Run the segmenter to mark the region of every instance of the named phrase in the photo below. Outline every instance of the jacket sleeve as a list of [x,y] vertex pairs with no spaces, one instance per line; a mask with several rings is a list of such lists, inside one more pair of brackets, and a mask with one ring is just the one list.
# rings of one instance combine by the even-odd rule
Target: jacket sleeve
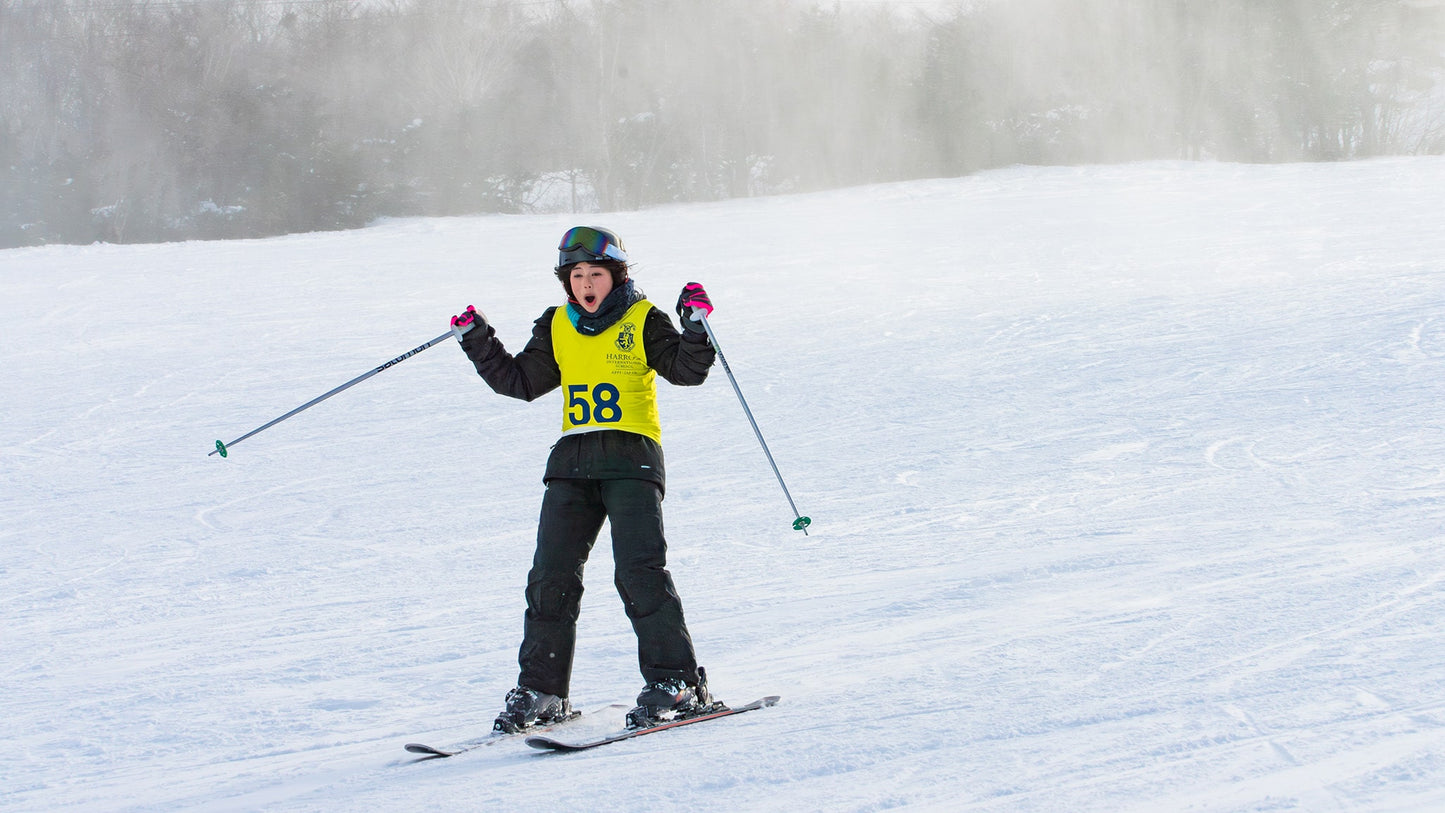
[[706,335],[690,331],[679,331],[665,313],[655,306],[647,314],[644,327],[644,346],[649,366],[665,379],[674,385],[691,386],[702,384],[706,379],[716,354]]
[[555,307],[549,309],[535,321],[531,337],[524,349],[515,356],[507,352],[490,324],[484,321],[463,337],[462,348],[475,367],[478,373],[496,393],[528,401],[532,401],[560,386],[560,371],[553,352],[551,328]]

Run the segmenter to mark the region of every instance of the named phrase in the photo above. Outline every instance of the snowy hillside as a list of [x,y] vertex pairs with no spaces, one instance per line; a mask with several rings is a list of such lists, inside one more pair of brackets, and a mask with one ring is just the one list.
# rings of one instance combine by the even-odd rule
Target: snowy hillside
[[[362,231],[237,242],[0,251],[0,364],[6,372],[0,438],[0,714],[11,751],[0,763],[0,810],[935,810],[1054,811],[1428,810],[1445,808],[1445,158],[1266,167],[1160,163],[1114,167],[1009,169],[966,178],[586,217],[492,217],[387,222]],[[719,307],[711,322],[801,511],[814,519],[802,536],[720,367],[701,389],[662,388],[672,569],[715,694],[732,703],[780,693],[778,707],[574,755],[542,755],[513,740],[448,760],[411,764],[404,742],[454,743],[484,732],[512,683],[544,459],[559,426],[559,394],[530,405],[493,396],[450,340],[216,457],[211,449],[445,331],[449,315],[475,303],[514,350],[560,291],[550,272],[557,235],[576,220],[614,226],[635,255],[638,285],[668,309],[685,281],[703,281]],[[606,531],[589,568],[572,699],[583,710],[629,700],[640,687],[631,632],[612,587]]]

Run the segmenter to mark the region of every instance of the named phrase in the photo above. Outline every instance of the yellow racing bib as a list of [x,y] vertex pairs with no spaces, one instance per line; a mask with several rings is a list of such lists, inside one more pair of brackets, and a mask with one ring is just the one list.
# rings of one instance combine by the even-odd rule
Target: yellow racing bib
[[567,315],[565,307],[556,309],[552,322],[553,352],[561,372],[561,385],[564,396],[562,433],[615,429],[645,435],[660,443],[661,434],[655,386],[656,373],[647,364],[642,334],[645,317],[653,305],[642,299],[633,305],[613,326],[595,336],[586,336],[576,330]]

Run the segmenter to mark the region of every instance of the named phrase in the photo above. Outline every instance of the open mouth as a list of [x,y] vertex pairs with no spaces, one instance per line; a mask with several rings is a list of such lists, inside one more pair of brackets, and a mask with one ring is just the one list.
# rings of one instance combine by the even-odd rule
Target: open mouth
[[589,305],[593,305],[597,303],[597,298],[595,294],[588,294],[583,297],[584,304]]

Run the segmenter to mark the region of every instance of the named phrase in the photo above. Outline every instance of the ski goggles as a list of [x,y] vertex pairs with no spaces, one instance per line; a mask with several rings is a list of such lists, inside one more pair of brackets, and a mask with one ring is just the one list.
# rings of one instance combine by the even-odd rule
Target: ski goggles
[[581,262],[609,259],[627,263],[628,256],[617,236],[606,230],[582,226],[570,229],[564,234],[559,244],[559,267]]

